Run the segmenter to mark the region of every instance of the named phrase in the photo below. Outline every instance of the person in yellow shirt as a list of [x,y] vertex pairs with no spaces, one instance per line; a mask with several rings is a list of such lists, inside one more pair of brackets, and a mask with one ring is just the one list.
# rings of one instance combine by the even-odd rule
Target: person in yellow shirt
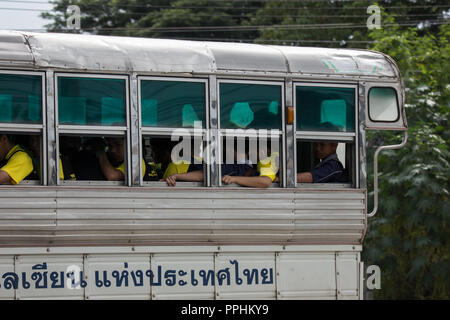
[[203,161],[202,157],[198,156],[194,156],[191,160],[191,161],[182,160],[169,163],[166,170],[165,171],[163,176],[162,181],[165,181],[168,177],[176,174],[187,173],[196,170],[200,169],[201,171],[202,167],[201,164]]
[[0,184],[12,184],[14,185],[18,184],[31,173],[33,172],[33,163],[32,159],[28,154],[21,146],[14,144],[14,140],[13,136],[2,134],[0,136]]
[[[31,153],[34,169],[32,173],[27,179],[37,180],[41,179],[40,172],[41,145],[41,136],[37,135],[29,135],[27,142],[27,146]],[[68,157],[62,156],[60,154],[59,161],[59,180],[76,180],[76,176],[73,170],[72,166]]]
[[278,170],[278,166],[277,164],[279,155],[278,152],[273,152],[270,156],[263,159],[258,162],[257,167],[258,176],[238,176],[224,175],[222,178],[222,182],[227,185],[233,183],[238,184],[242,186],[258,188],[265,188],[269,187],[271,183],[275,181]]
[[[108,181],[123,181],[125,178],[125,169],[124,165],[125,153],[125,142],[124,138],[107,138],[108,152],[107,154],[104,150],[99,150],[96,152],[96,156],[99,162],[102,171],[104,175]],[[142,160],[142,175],[144,176],[146,171],[145,164],[144,160]]]
[[181,160],[182,161],[175,162],[171,162],[167,167],[162,178],[162,180],[164,180],[168,177],[175,174],[185,173],[188,172],[189,168],[191,164],[189,161]]

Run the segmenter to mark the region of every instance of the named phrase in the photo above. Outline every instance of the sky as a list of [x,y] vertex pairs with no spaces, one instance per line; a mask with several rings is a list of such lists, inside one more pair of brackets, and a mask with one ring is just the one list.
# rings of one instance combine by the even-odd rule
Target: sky
[[0,29],[24,30],[45,31],[44,25],[48,24],[52,21],[50,20],[43,19],[39,17],[41,11],[50,10],[52,9],[52,5],[48,4],[48,0],[0,0]]

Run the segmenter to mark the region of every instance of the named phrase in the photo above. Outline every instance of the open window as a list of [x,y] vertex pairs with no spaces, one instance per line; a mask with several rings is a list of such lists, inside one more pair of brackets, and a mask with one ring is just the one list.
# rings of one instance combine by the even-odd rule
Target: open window
[[[227,182],[225,176],[268,177],[270,181],[266,179],[270,186],[282,186],[284,169],[282,165],[284,157],[283,138],[283,128],[284,114],[283,100],[284,84],[274,82],[252,81],[219,80],[219,151],[219,158],[222,162],[218,164],[218,171],[220,175],[220,182],[223,187]],[[248,183],[249,179],[230,184],[231,186],[256,186]]]
[[355,127],[357,116],[356,85],[326,84],[309,84],[297,83],[295,87],[296,125],[296,157],[297,187],[314,187],[318,186],[335,187],[355,187],[358,181],[357,160],[357,145],[358,141]]
[[168,186],[164,179],[176,173],[183,174],[198,171],[202,172],[200,179],[181,181],[177,181],[176,186],[204,186],[207,180],[208,174],[203,156],[204,138],[208,129],[207,92],[207,80],[202,79],[169,78],[153,77],[139,77],[140,130],[141,134],[141,157],[146,167],[146,174],[141,177],[141,184],[151,186]]
[[58,184],[96,184],[129,185],[130,173],[129,162],[130,146],[129,148],[128,108],[127,77],[117,76],[65,74],[56,75],[57,82],[57,125],[58,141],[57,148],[59,156],[58,169]]
[[[45,119],[45,112],[44,107],[45,103],[44,84],[44,74],[37,72],[7,71],[0,71],[0,135],[6,137],[0,148],[6,152],[0,160],[0,169],[3,168],[10,176],[12,184],[46,184],[47,179],[46,170],[46,163],[47,159],[45,150],[46,132],[44,129]],[[25,164],[18,170],[10,169],[14,162],[23,160]]]
[[58,177],[62,185],[78,184],[117,185],[124,185],[127,175],[127,143],[124,135],[81,134],[59,134],[59,150]]
[[298,173],[307,172],[311,172],[313,176],[313,183],[306,183],[301,181],[297,181],[297,186],[302,187],[314,187],[320,184],[326,183],[327,187],[353,187],[356,183],[355,178],[356,174],[355,169],[356,166],[355,161],[355,145],[353,142],[331,141],[336,144],[336,154],[337,158],[342,165],[342,168],[336,167],[334,171],[328,171],[328,169],[320,169],[320,163],[325,160],[320,158],[317,154],[318,143],[331,143],[330,140],[297,139],[296,148],[297,158],[297,163],[296,164]]

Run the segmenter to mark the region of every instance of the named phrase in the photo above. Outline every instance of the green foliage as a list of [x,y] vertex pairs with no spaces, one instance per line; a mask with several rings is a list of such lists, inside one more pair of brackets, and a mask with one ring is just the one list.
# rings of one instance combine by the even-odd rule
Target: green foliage
[[[438,34],[425,33],[420,36],[415,28],[402,29],[398,28],[373,30],[369,35],[378,42],[372,48],[386,53],[396,60],[405,78],[407,114],[409,122],[409,139],[407,144],[402,150],[386,152],[379,157],[380,169],[383,173],[379,178],[380,201],[377,216],[369,221],[368,232],[365,242],[365,256],[370,263],[378,264],[382,271],[382,290],[376,293],[376,297],[391,299],[448,299],[450,290],[450,265],[449,222],[450,206],[449,202],[450,152],[448,148],[449,129],[448,125],[449,103],[449,73],[441,71],[450,69],[448,56],[450,49],[448,41],[449,25],[442,25]],[[399,137],[390,133],[371,133],[367,139],[373,138],[385,144],[398,143]],[[372,160],[373,153],[367,157]],[[388,16],[384,19],[394,19]]]
[[348,2],[344,1],[318,1],[290,2],[270,1],[253,16],[252,21],[253,25],[270,26],[262,28],[260,36],[256,41],[260,43],[271,43],[283,39],[282,45],[294,45],[315,46],[327,47],[352,46],[348,44],[348,40],[357,41],[365,40],[366,35],[366,28],[342,28],[337,25],[342,24],[359,24],[364,26],[368,16],[366,12],[367,2],[355,1]]
[[[211,7],[211,1],[205,0],[177,0],[171,2],[171,6],[157,11],[152,11],[136,23],[138,30],[135,32],[133,24],[128,24],[128,35],[151,37],[187,39],[242,39],[250,39],[256,36],[254,32],[236,32],[228,33],[226,27],[234,27],[239,26],[247,20],[244,16],[236,15],[237,2],[224,2],[216,3]],[[205,30],[204,27],[212,27]]]
[[[253,25],[269,27],[261,27],[260,37],[255,40],[260,43],[280,43],[286,45],[333,47],[366,48],[369,38],[369,30],[366,23],[369,16],[366,9],[371,5],[378,5],[382,8],[386,6],[388,14],[395,14],[395,18],[386,20],[384,16],[382,20],[383,30],[394,30],[392,23],[399,23],[395,30],[399,30],[401,26],[418,24],[422,21],[435,20],[443,10],[448,1],[442,0],[381,0],[370,2],[366,0],[346,1],[323,0],[317,1],[285,1],[274,0],[267,1],[265,6],[257,11],[253,16],[251,21]],[[436,31],[438,27],[434,25],[429,25],[428,30]]]
[[[125,36],[188,39],[216,39],[220,40],[235,39],[254,39],[259,31],[255,28],[247,30],[229,32],[226,27],[235,27],[243,25],[249,25],[250,18],[242,8],[248,5],[256,9],[264,5],[258,1],[242,1],[222,2],[207,0],[67,0],[53,1],[54,7],[52,13],[43,13],[41,16],[54,22],[46,26],[49,31],[67,32],[66,23],[69,16],[66,11],[69,4],[75,4],[80,7],[81,15],[81,31],[89,33],[107,35],[120,35]],[[206,31],[204,27],[210,27]]]

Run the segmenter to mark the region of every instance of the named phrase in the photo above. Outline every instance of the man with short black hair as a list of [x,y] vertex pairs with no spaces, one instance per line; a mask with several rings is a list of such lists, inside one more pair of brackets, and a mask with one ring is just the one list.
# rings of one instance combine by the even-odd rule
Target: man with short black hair
[[[108,149],[107,153],[103,150],[99,150],[96,152],[96,156],[99,162],[102,171],[107,180],[112,181],[123,181],[125,178],[125,139],[121,137],[119,138],[114,137],[106,138]],[[144,160],[142,160],[142,175],[145,176],[146,170]]]
[[33,172],[33,163],[32,159],[24,149],[19,145],[14,143],[14,137],[10,135],[0,134],[0,184],[12,184],[14,185],[18,184],[31,173]]
[[297,182],[300,183],[335,183],[339,182],[343,174],[344,170],[343,166],[339,160],[337,156],[336,151],[338,144],[337,142],[316,142],[315,147],[316,155],[321,161],[315,168],[308,172],[302,172],[297,174]]

